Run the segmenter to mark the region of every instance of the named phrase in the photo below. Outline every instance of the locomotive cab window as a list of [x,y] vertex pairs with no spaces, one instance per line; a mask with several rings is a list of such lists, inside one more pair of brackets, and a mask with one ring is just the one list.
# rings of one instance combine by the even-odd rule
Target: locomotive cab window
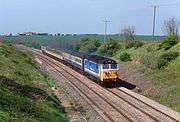
[[109,69],[109,64],[103,64],[103,69]]
[[110,64],[112,70],[113,69],[117,69],[117,64]]

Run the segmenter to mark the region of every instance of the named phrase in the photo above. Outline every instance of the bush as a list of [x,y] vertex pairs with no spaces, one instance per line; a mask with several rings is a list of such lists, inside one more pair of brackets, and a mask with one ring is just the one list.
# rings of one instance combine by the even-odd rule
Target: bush
[[130,48],[135,47],[136,49],[143,46],[145,44],[143,42],[139,41],[131,41],[133,42],[128,43],[126,47],[126,48]]
[[126,62],[127,61],[131,61],[131,58],[129,54],[125,52],[120,55],[120,60]]
[[158,49],[162,49],[167,50],[174,46],[174,45],[178,43],[177,38],[176,36],[171,36],[173,35],[166,37],[166,39],[160,44]]
[[95,40],[88,38],[83,39],[81,40],[79,45],[76,46],[76,50],[77,49],[80,51],[88,53],[93,53],[97,51],[98,47],[102,46],[101,45],[100,41],[99,40]]
[[101,46],[98,51],[101,55],[113,56],[116,52],[117,51],[121,48],[121,45],[115,40],[111,39],[107,41],[103,44]]
[[159,59],[157,62],[157,64],[156,68],[158,69],[162,69],[166,67],[168,63],[168,61],[163,59]]
[[126,46],[125,48],[128,49],[128,48],[132,48],[134,45],[134,43],[133,42],[129,42]]
[[139,41],[135,41],[134,47],[137,48],[141,47],[145,44],[143,42]]
[[178,52],[168,52],[166,53],[165,53],[160,56],[158,62],[157,60],[157,65],[156,68],[158,69],[162,69],[164,68],[169,64],[167,63],[173,60],[176,59],[179,54]]
[[151,52],[150,52],[145,55],[141,57],[140,62],[143,64],[147,67],[151,69],[155,69],[156,67],[158,57],[157,56],[155,52],[153,51]]
[[148,53],[154,51],[155,50],[152,46],[148,46],[146,49],[146,50]]
[[180,54],[177,52],[166,52],[168,53],[164,53],[163,56],[162,54],[160,58],[165,60],[170,61],[176,59],[176,57]]

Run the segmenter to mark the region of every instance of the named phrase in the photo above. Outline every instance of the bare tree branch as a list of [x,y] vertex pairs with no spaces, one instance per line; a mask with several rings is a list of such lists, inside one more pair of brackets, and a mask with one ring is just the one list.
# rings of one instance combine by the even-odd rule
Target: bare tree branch
[[164,29],[167,35],[169,35],[178,36],[179,26],[179,21],[175,18],[169,18],[169,19],[164,21]]
[[126,42],[126,47],[129,40],[130,41],[134,40],[135,30],[134,26],[127,26],[129,27],[124,27],[121,31],[121,32],[124,37]]

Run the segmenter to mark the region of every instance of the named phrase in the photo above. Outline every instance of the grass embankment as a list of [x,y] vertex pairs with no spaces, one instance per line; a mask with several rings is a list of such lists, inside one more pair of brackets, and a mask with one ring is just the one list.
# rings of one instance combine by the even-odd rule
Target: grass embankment
[[11,121],[19,122],[24,121],[32,121],[34,122],[39,121],[62,122],[68,121],[68,119],[64,112],[64,111],[58,100],[53,94],[51,90],[50,85],[53,85],[51,79],[52,81],[52,79],[45,75],[39,72],[38,67],[35,62],[35,61],[25,54],[17,50],[17,49],[10,45],[0,43],[0,120],[1,122],[6,121],[4,122]]
[[[132,61],[128,62],[119,62],[125,66],[131,68],[128,70],[133,70],[133,69],[133,67],[138,69],[136,69],[134,69],[135,72],[143,72],[143,75],[148,78],[147,80],[151,80],[146,83],[146,80],[139,79],[141,81],[139,82],[143,84],[141,94],[142,94],[169,107],[170,107],[179,112],[180,112],[180,54],[175,60],[169,61],[168,66],[162,69],[156,69],[157,61],[160,56],[165,53],[174,51],[180,53],[180,43],[177,44],[170,49],[165,51],[163,49],[159,50],[157,50],[158,46],[161,42],[152,43],[154,42],[145,42],[145,44],[141,47],[136,49],[134,48],[126,49],[122,49],[117,52],[115,58],[119,60],[120,55],[124,52],[126,52],[130,54]],[[139,70],[140,68],[144,67],[143,71]],[[128,78],[132,77],[129,74]],[[138,76],[134,76],[135,78],[140,76],[136,75]]]

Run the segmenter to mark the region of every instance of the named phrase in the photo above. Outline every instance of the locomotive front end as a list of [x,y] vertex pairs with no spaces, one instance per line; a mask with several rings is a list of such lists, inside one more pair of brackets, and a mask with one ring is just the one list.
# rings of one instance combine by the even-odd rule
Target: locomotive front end
[[102,68],[101,72],[102,70],[101,79],[103,82],[103,83],[108,85],[109,86],[115,86],[117,84],[118,78],[118,74],[119,68],[118,64],[104,64],[103,63]]

